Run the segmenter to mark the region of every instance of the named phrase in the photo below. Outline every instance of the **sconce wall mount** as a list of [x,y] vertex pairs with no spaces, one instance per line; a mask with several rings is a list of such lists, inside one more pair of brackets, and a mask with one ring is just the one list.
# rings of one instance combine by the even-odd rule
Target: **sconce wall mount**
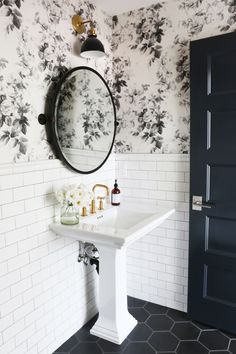
[[84,41],[81,47],[80,54],[80,56],[86,58],[86,59],[91,58],[96,58],[103,57],[105,56],[105,52],[104,47],[101,41],[97,39],[97,35],[96,33],[94,24],[92,20],[86,20],[84,21],[82,17],[79,15],[74,15],[72,18],[72,26],[75,32],[81,34],[85,33],[86,29],[85,24],[89,23],[90,24],[90,28],[87,33],[88,34],[88,38]]

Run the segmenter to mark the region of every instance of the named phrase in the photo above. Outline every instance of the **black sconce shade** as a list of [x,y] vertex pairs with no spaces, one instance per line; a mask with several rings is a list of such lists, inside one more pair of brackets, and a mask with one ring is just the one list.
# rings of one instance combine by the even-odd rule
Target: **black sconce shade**
[[83,42],[83,43],[81,47],[80,56],[84,58],[96,58],[103,57],[105,56],[105,52],[104,47],[101,41],[97,39],[97,36],[91,35]]

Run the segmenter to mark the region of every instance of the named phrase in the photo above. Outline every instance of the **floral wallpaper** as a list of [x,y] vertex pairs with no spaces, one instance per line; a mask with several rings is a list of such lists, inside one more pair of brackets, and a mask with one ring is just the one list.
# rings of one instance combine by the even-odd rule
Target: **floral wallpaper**
[[[107,79],[111,78],[112,60],[111,47],[109,43],[111,42],[112,19],[87,1],[65,0],[0,0],[0,41],[1,45],[0,64],[0,163],[24,161],[55,158],[47,141],[44,126],[40,126],[37,120],[38,115],[44,111],[46,97],[52,83],[57,82],[58,78],[70,68],[82,65],[91,66]],[[71,26],[71,17],[77,13],[86,18],[93,18],[97,23],[98,36],[104,44],[107,56],[99,61],[82,59],[73,54],[76,41],[76,36]]]
[[[156,2],[151,6],[111,17],[88,1],[80,0],[0,0],[0,41],[1,45],[0,66],[0,163],[46,159],[54,157],[45,135],[45,128],[39,125],[37,120],[38,114],[44,112],[46,98],[50,88],[64,72],[73,67],[83,65],[91,66],[105,78],[112,90],[117,110],[118,125],[115,147],[116,152],[151,153],[189,153],[189,41],[236,30],[236,8],[234,0],[168,0]],[[103,60],[85,60],[74,55],[74,47],[76,36],[71,27],[71,17],[76,13],[93,18],[97,24],[98,36],[104,44],[107,55]]]
[[142,153],[189,153],[189,123],[190,119],[189,98],[189,42],[193,40],[234,31],[236,30],[236,11],[235,0],[166,0],[154,3],[151,7],[136,10],[113,17],[113,34],[112,38],[113,62],[113,76],[114,80],[112,86],[117,109],[117,117],[119,122],[118,133],[116,139],[116,151],[121,153],[125,152]]

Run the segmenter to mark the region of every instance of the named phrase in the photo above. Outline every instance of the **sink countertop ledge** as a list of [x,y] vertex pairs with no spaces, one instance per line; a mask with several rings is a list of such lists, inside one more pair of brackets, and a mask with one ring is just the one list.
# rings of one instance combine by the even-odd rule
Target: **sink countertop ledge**
[[106,209],[90,215],[80,218],[80,222],[76,225],[62,225],[58,219],[49,226],[52,231],[61,236],[73,238],[77,240],[114,247],[119,248],[129,245],[162,224],[165,220],[175,212],[175,208],[144,205],[140,206],[135,204],[126,203],[119,206],[110,206]]

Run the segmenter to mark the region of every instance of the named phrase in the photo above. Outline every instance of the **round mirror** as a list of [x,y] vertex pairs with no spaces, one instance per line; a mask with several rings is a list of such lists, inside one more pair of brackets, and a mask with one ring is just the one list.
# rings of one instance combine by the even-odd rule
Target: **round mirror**
[[54,100],[53,109],[53,131],[54,143],[60,158],[71,168],[76,171],[85,174],[94,172],[102,166],[110,155],[113,146],[116,129],[116,113],[112,95],[107,84],[100,74],[94,70],[88,67],[79,67],[69,70],[60,81],[57,88]]

